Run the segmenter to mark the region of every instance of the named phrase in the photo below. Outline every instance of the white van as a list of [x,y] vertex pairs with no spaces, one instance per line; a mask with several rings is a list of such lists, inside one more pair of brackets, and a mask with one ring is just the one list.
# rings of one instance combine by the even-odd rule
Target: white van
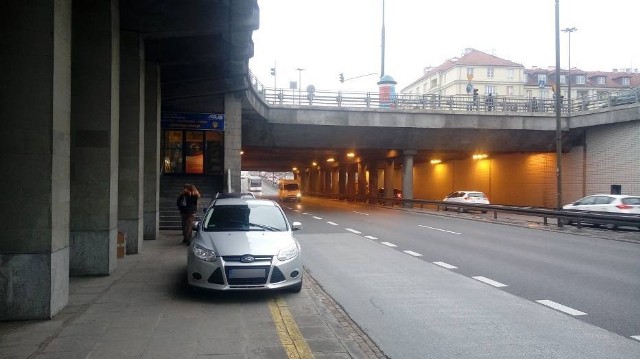
[[280,179],[278,183],[278,196],[281,201],[292,201],[301,202],[301,193],[300,186],[298,180],[292,179]]

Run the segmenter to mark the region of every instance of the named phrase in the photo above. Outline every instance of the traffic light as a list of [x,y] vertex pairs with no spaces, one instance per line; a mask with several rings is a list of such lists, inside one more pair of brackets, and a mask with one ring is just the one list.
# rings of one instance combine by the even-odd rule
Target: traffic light
[[344,75],[345,74],[341,73],[339,75],[339,81],[342,83],[344,83]]
[[271,75],[274,76],[276,75],[276,68],[274,67],[272,68],[271,69]]

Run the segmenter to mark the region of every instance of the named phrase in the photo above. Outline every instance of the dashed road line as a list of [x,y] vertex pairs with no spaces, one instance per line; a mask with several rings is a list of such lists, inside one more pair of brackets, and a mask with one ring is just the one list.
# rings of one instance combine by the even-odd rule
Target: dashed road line
[[472,278],[489,285],[499,288],[503,287],[507,287],[507,285],[493,280],[482,276],[474,276]]
[[354,213],[364,215],[369,216],[370,214],[362,212],[354,211],[352,212]]
[[457,269],[458,267],[452,265],[444,262],[437,261],[432,263],[438,265],[447,269]]
[[331,225],[337,226],[338,224],[334,222],[328,221],[327,223]]
[[352,233],[356,234],[360,234],[363,233],[354,229],[348,228],[346,228],[344,229]]
[[398,246],[394,244],[389,242],[381,242],[381,244],[382,244],[389,247],[396,247]]
[[557,310],[565,313],[568,314],[575,316],[587,315],[587,313],[582,312],[578,310],[571,308],[550,300],[537,300],[535,301],[539,303]]
[[458,235],[462,233],[447,230],[439,228],[422,225],[417,225],[420,227],[429,229],[434,230],[435,230],[452,234],[456,234]]
[[635,339],[639,341],[640,341],[640,335],[635,335],[637,336],[631,336],[631,338]]
[[372,240],[376,240],[379,238],[369,235],[368,235],[364,237]]
[[321,220],[324,218],[321,217],[315,216],[311,217],[315,219]]
[[421,254],[410,250],[407,250],[403,251],[403,252],[415,257],[419,257],[423,255]]

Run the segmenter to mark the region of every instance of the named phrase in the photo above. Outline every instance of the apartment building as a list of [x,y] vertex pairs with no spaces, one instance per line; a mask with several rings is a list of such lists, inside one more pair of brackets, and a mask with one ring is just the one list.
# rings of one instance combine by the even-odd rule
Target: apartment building
[[448,59],[439,66],[426,68],[422,76],[401,90],[400,94],[427,95],[467,95],[472,93],[473,89],[477,89],[480,95],[507,96],[548,99],[553,98],[556,88],[556,78],[559,76],[561,95],[567,98],[568,81],[571,80],[571,98],[576,99],[596,96],[605,97],[611,93],[621,91],[625,89],[640,86],[640,75],[637,69],[615,69],[611,72],[595,71],[586,71],[578,69],[561,69],[558,75],[554,67],[525,69],[524,65],[473,49],[469,48],[464,51],[462,56]]

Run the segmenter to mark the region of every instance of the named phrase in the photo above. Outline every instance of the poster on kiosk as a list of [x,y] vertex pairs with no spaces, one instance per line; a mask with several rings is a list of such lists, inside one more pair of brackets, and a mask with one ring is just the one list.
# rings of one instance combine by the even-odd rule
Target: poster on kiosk
[[377,84],[379,85],[379,107],[386,108],[395,108],[397,100],[397,95],[395,91],[395,86],[397,83],[390,75],[385,75],[380,78],[380,80]]

